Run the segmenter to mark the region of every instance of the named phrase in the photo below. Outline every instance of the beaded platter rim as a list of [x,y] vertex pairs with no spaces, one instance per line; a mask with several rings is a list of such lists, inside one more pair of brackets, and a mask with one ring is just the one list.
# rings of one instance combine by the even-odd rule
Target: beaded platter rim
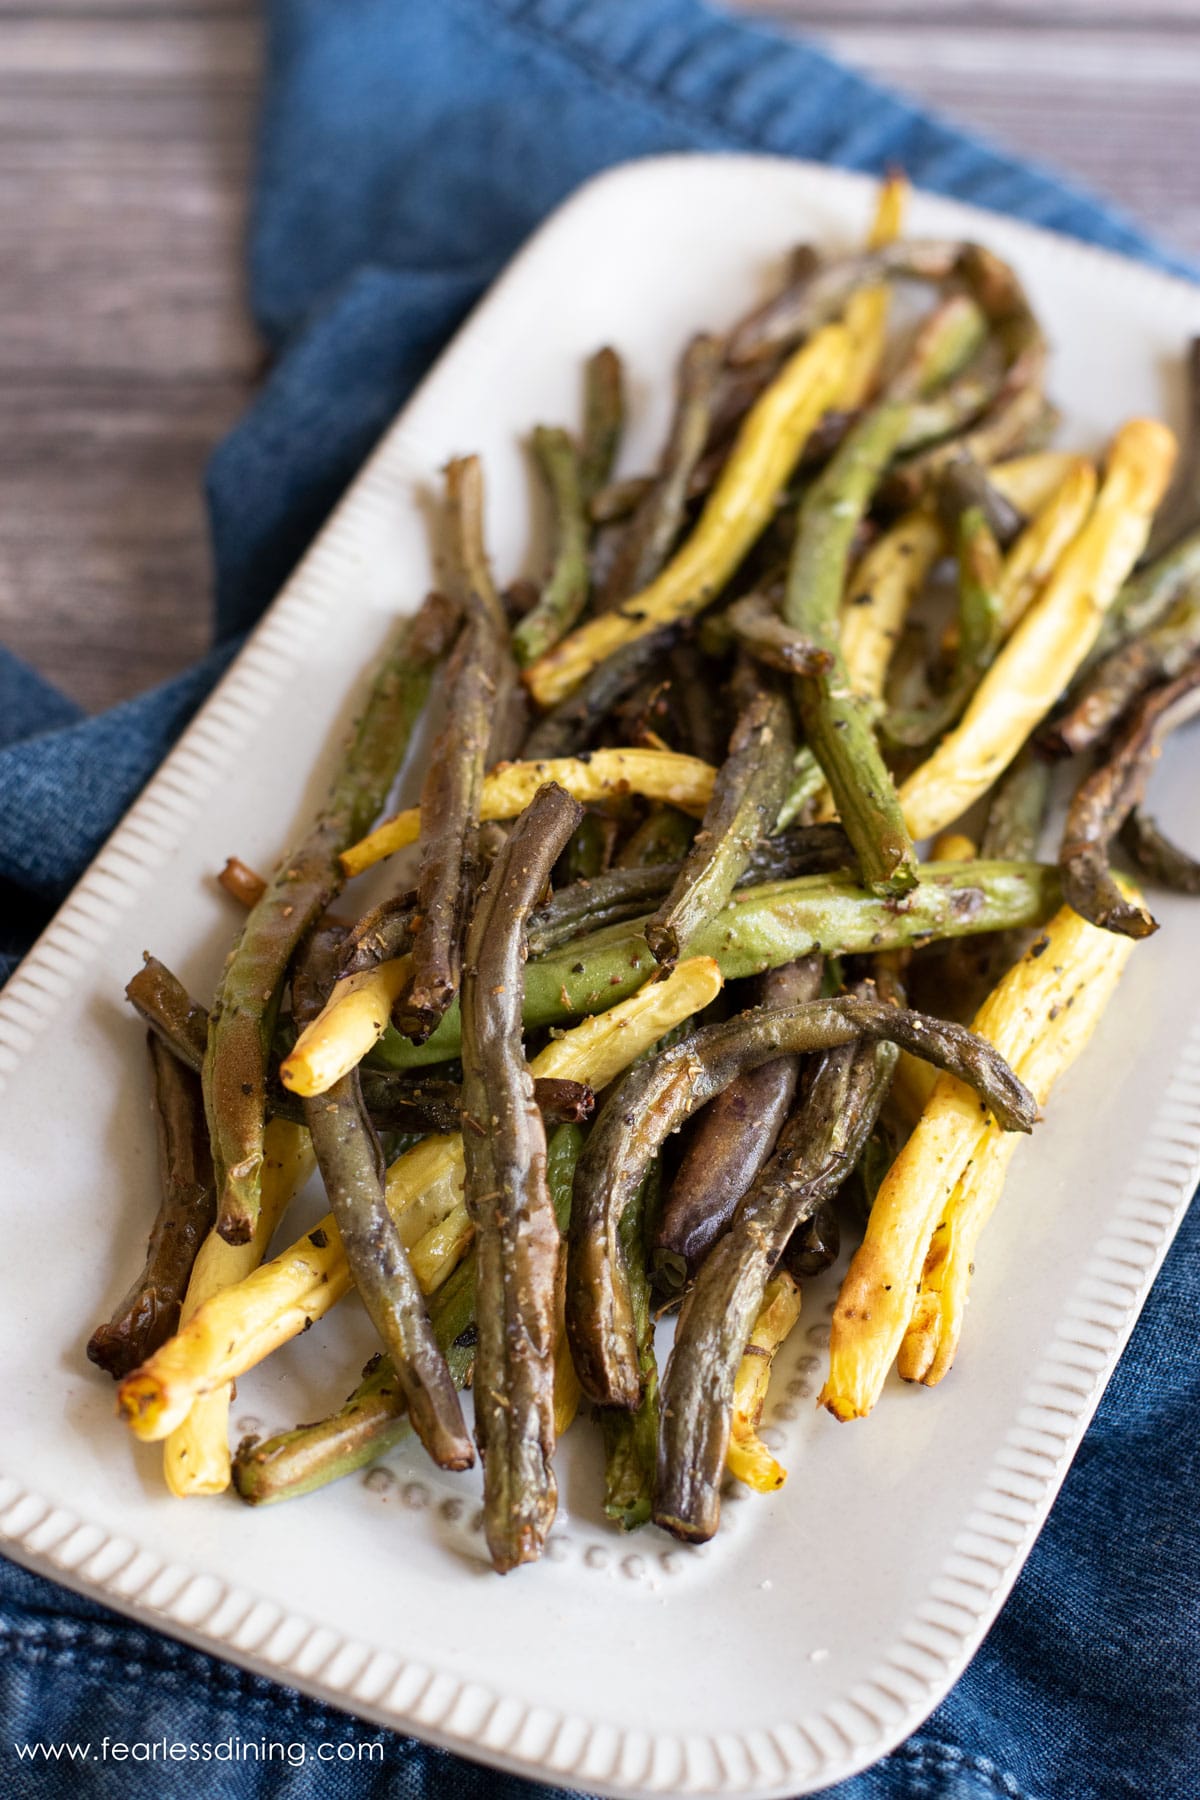
[[[863,1676],[819,1712],[760,1731],[681,1735],[624,1729],[618,1721],[535,1706],[415,1658],[405,1659],[209,1572],[163,1560],[0,1471],[0,1541],[11,1558],[204,1650],[364,1718],[519,1774],[620,1797],[683,1794],[765,1800],[824,1787],[864,1769],[919,1726],[965,1668],[1020,1571],[1134,1324],[1200,1175],[1200,1025],[1178,1052],[1178,1065],[1107,1225],[1065,1296],[1051,1350],[1038,1367],[928,1591],[902,1634]],[[215,794],[236,750],[239,716],[277,698],[298,653],[309,645],[344,589],[360,517],[395,501],[390,466],[408,414],[457,356],[466,337],[487,332],[490,312],[552,240],[563,219],[586,210],[599,192],[659,179],[666,197],[679,179],[702,180],[705,165],[787,168],[799,199],[864,195],[872,178],[816,165],[746,154],[651,157],[600,175],[581,188],[541,227],[467,321],[390,429],[229,671],[0,994],[0,1096],[12,1069],[69,1004],[76,974],[97,956],[115,922],[137,900],[142,876],[167,864],[200,807]],[[1181,332],[1200,329],[1200,289],[1121,257],[1004,217],[1005,232],[1027,243],[1042,265],[1066,260],[1178,314]],[[994,215],[936,198],[967,223]]]

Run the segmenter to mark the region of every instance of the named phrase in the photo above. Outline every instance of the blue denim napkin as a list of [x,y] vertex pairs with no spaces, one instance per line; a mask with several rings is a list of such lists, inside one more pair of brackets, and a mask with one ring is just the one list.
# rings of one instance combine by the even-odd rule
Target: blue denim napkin
[[[201,665],[155,691],[90,720],[18,660],[0,651],[0,955],[4,974],[82,871],[271,598],[379,434],[480,292],[544,215],[591,173],[632,156],[693,149],[760,149],[877,171],[897,161],[921,184],[1181,271],[1180,263],[1098,203],[888,94],[812,49],[727,20],[694,0],[274,0],[251,251],[254,311],[278,358],[256,406],[212,458],[208,485],[218,572],[214,650]],[[868,1772],[828,1792],[839,1800],[1195,1800],[1200,1791],[1200,1487],[1199,1218],[1192,1209],[1040,1540],[998,1622],[960,1684],[915,1737]],[[361,1796],[363,1800],[517,1800],[540,1790],[382,1732],[150,1632],[0,1561],[0,1792],[46,1800],[140,1800],[185,1793],[207,1800]],[[207,1757],[169,1765],[101,1759],[102,1738],[132,1743],[164,1738],[210,1746]],[[234,1746],[260,1736],[285,1745],[282,1761],[236,1761]]]

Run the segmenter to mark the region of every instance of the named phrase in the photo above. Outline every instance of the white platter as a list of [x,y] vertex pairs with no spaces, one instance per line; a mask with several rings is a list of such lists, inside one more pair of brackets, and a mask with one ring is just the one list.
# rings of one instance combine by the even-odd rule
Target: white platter
[[[425,501],[448,454],[480,449],[486,461],[490,544],[506,579],[527,561],[531,526],[520,440],[535,422],[576,419],[581,359],[603,341],[619,345],[633,374],[632,470],[653,454],[666,420],[665,371],[694,328],[724,325],[760,292],[792,241],[858,242],[871,211],[871,183],[819,167],[752,157],[688,157],[630,165],[587,186],[541,230],[467,324],[388,435],[232,670],[0,997],[0,1182],[7,1224],[0,1350],[7,1394],[0,1457],[0,1543],[11,1556],[173,1634],[368,1718],[531,1776],[608,1794],[789,1795],[825,1786],[870,1763],[917,1726],[963,1670],[1018,1574],[1125,1341],[1200,1171],[1200,907],[1156,895],[1163,932],[1137,949],[1103,1034],[1058,1091],[1034,1143],[1019,1150],[1004,1202],[984,1241],[959,1367],[936,1392],[892,1382],[870,1422],[843,1428],[813,1408],[834,1288],[815,1289],[774,1384],[768,1427],[792,1473],[781,1495],[727,1503],[720,1536],[697,1553],[651,1531],[623,1540],[598,1515],[599,1454],[585,1423],[562,1446],[562,1517],[544,1563],[501,1581],[487,1570],[474,1517],[478,1477],[441,1475],[410,1449],[373,1474],[291,1505],[255,1513],[231,1500],[177,1503],[162,1489],[157,1449],[132,1445],[114,1421],[112,1387],[83,1361],[85,1335],[125,1286],[153,1207],[154,1158],[141,1039],[122,1002],[123,985],[150,946],[202,996],[210,991],[235,920],[210,878],[230,852],[269,866],[311,811],[361,671],[395,609],[411,608],[429,580]],[[1139,410],[1179,419],[1182,346],[1200,326],[1200,291],[1103,253],[933,197],[916,196],[913,231],[979,236],[1016,263],[1049,330],[1066,443],[1098,446],[1116,420]],[[273,1430],[343,1398],[369,1343],[351,1303],[242,1384],[234,1421]],[[1175,743],[1156,778],[1155,809],[1200,843],[1200,792]],[[293,770],[314,770],[301,795]]]

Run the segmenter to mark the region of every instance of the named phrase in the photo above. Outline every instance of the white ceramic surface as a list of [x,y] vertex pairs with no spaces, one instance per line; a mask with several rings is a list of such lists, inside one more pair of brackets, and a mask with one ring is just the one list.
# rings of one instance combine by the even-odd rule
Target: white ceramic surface
[[[766,1434],[792,1470],[778,1497],[731,1496],[718,1539],[692,1552],[651,1531],[623,1539],[599,1517],[595,1434],[581,1422],[561,1449],[563,1511],[544,1563],[502,1580],[488,1572],[475,1519],[478,1477],[441,1475],[410,1448],[376,1471],[296,1504],[254,1513],[232,1500],[178,1503],[162,1489],[156,1448],[134,1446],[112,1419],[112,1388],[83,1361],[85,1334],[124,1288],[153,1204],[154,1152],[140,1034],[122,1002],[122,985],[151,946],[202,996],[210,990],[235,919],[210,877],[231,851],[266,867],[310,813],[362,670],[394,610],[412,607],[429,579],[426,503],[448,454],[480,449],[487,463],[489,540],[504,578],[529,561],[532,526],[520,441],[536,421],[576,418],[582,357],[609,340],[629,358],[634,414],[624,466],[643,467],[666,423],[666,370],[691,330],[724,325],[756,295],[793,241],[853,245],[870,215],[872,184],[846,173],[751,157],[693,157],[634,164],[590,184],[543,228],[476,312],[395,425],[236,664],[0,998],[0,1180],[7,1221],[0,1361],[6,1372],[0,1459],[0,1541],[8,1554],[172,1633],[367,1717],[544,1780],[603,1793],[768,1796],[812,1791],[865,1766],[914,1729],[961,1672],[1015,1580],[1122,1347],[1200,1170],[1200,1039],[1194,1027],[1200,911],[1156,895],[1163,932],[1137,949],[1103,1034],[1054,1096],[1048,1120],[1017,1154],[1004,1202],[983,1243],[960,1364],[936,1392],[891,1382],[870,1421],[844,1428],[814,1409],[834,1288],[816,1284],[773,1384]],[[915,197],[913,231],[978,235],[1016,263],[1048,328],[1066,443],[1090,447],[1133,410],[1179,417],[1182,345],[1200,326],[1200,292],[1116,258],[934,197]],[[282,1427],[342,1398],[370,1342],[352,1302],[240,1385],[238,1429]],[[1155,808],[1193,844],[1200,842],[1200,793],[1175,742],[1156,781]],[[71,1095],[64,1105],[60,1043],[69,1034]]]

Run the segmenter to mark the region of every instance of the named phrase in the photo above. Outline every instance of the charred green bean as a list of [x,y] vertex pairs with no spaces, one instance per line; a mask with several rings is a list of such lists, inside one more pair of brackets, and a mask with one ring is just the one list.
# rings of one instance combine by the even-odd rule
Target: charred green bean
[[898,278],[929,282],[946,282],[954,273],[964,246],[941,240],[905,240],[880,249],[800,267],[783,291],[743,319],[731,333],[727,347],[727,358],[733,366],[757,362],[779,354],[840,314],[853,291],[860,286]]
[[744,1198],[731,1227],[703,1264],[683,1311],[664,1380],[654,1521],[686,1541],[701,1542],[713,1536],[720,1518],[719,1490],[729,1440],[735,1375],[771,1273],[796,1231],[837,1191],[858,1161],[890,1082],[897,1053],[891,1044],[851,1043],[825,1053],[806,1099],[792,1117],[776,1152]]
[[800,714],[807,743],[830,786],[840,816],[853,843],[866,885],[877,893],[902,893],[916,881],[916,858],[894,788],[873,734],[870,704],[851,688],[838,643],[838,622],[853,536],[873,490],[895,447],[906,408],[894,399],[876,408],[853,429],[802,503],[783,608],[785,623],[828,655],[825,673],[812,673],[798,680]]
[[1029,1131],[1036,1116],[1036,1101],[989,1044],[963,1028],[876,1001],[850,997],[753,1011],[699,1030],[672,1049],[630,1071],[612,1091],[593,1128],[577,1171],[568,1268],[566,1319],[573,1357],[584,1392],[597,1404],[636,1408],[640,1390],[629,1283],[618,1240],[619,1219],[654,1156],[671,1133],[739,1074],[778,1056],[829,1049],[860,1036],[890,1041],[975,1085],[1003,1128]]
[[936,498],[939,512],[949,528],[954,529],[965,512],[973,507],[980,510],[1000,547],[1007,550],[1027,524],[1026,516],[990,481],[987,471],[968,453],[962,453],[947,464],[938,483]]
[[209,1012],[190,996],[176,976],[160,961],[147,952],[144,956],[143,966],[128,983],[125,990],[126,996],[145,1023],[185,1066],[199,1074],[202,1069],[209,1028]]
[[381,962],[404,955],[410,949],[413,933],[413,917],[418,899],[414,890],[389,897],[360,917],[342,941],[338,971],[340,977],[362,972]]
[[419,1044],[427,1038],[458,992],[466,916],[479,873],[476,841],[484,774],[497,755],[497,737],[509,729],[507,716],[518,685],[505,617],[491,577],[483,541],[482,478],[478,457],[452,460],[445,471],[453,571],[451,590],[466,619],[447,672],[447,720],[432,748],[421,795],[418,882],[410,983],[393,1008],[393,1024]]
[[194,1258],[214,1222],[216,1207],[214,1180],[202,1096],[196,1073],[185,1066],[153,1031],[147,1037],[152,1074],[159,1155],[160,1201],[150,1235],[143,1268],[108,1320],[93,1331],[86,1348],[89,1359],[117,1379],[123,1379],[175,1332]]
[[[651,1247],[656,1282],[667,1292],[679,1292],[694,1275],[713,1243],[727,1227],[739,1202],[772,1152],[794,1102],[799,1071],[799,1057],[785,1055],[737,1077],[705,1106],[695,1121],[679,1166],[663,1201]],[[763,976],[759,998],[764,1005],[777,1006],[815,999],[820,992],[823,958],[812,955]]]
[[660,1167],[656,1164],[649,1169],[621,1219],[619,1229],[622,1252],[630,1272],[630,1289],[642,1392],[635,1411],[607,1407],[599,1412],[605,1455],[605,1514],[627,1532],[648,1523],[652,1511],[659,1419],[659,1387],[650,1286],[646,1271],[648,1245],[653,1235],[660,1198]]
[[1160,682],[1174,679],[1200,650],[1200,575],[1180,596],[1167,614],[1142,634],[1132,638],[1105,657],[1091,673],[1065,716],[1055,722],[1047,734],[1049,746],[1075,755],[1095,747],[1127,713],[1139,696]]
[[1132,578],[1127,582],[1106,615],[1092,655],[1084,668],[1089,675],[1106,656],[1129,640],[1154,627],[1171,609],[1179,599],[1200,585],[1200,528],[1196,528],[1152,561],[1144,561]]
[[555,1514],[553,1376],[556,1284],[560,1238],[546,1178],[546,1137],[521,1043],[525,922],[583,811],[576,800],[554,784],[545,785],[517,822],[479,897],[468,934],[463,981],[463,1134],[466,1204],[475,1229],[478,1337],[475,1432],[483,1455],[485,1533],[494,1565],[503,1573],[538,1557]]
[[1172,682],[1150,693],[1137,708],[1106,761],[1079,786],[1069,808],[1059,859],[1065,900],[1092,924],[1139,939],[1157,930],[1157,922],[1137,900],[1123,893],[1109,870],[1109,848],[1133,808],[1140,803],[1161,742],[1174,729],[1200,711],[1200,660],[1194,661]]
[[837,1260],[841,1243],[840,1221],[832,1199],[827,1198],[819,1203],[810,1216],[794,1230],[783,1253],[783,1262],[792,1275],[802,1281],[823,1273]]
[[673,623],[632,641],[596,665],[579,687],[535,724],[522,750],[527,760],[539,760],[575,754],[585,748],[616,705],[636,689],[642,680],[678,639],[681,627]]
[[815,645],[783,620],[777,604],[764,592],[751,592],[730,606],[723,617],[733,635],[750,653],[770,667],[791,675],[818,674],[829,668],[832,660],[829,652]]

